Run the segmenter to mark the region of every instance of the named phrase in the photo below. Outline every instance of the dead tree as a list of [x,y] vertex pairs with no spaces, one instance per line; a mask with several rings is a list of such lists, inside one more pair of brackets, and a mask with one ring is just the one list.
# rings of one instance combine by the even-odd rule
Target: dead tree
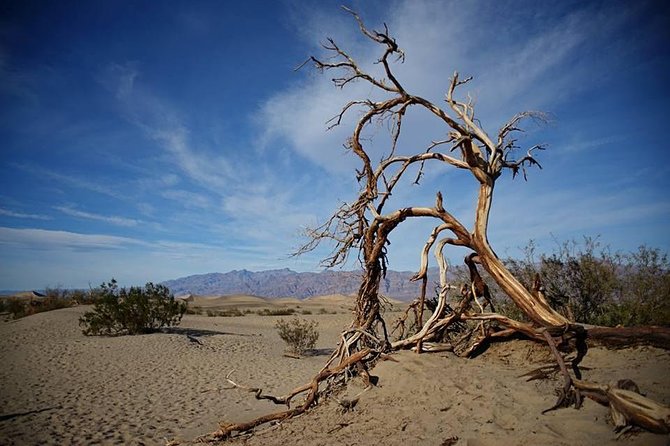
[[[356,172],[361,191],[353,202],[343,204],[334,215],[322,225],[309,233],[311,240],[300,252],[309,251],[325,240],[335,240],[335,248],[324,264],[331,267],[344,263],[352,251],[359,252],[364,274],[356,299],[356,316],[351,328],[357,329],[340,347],[338,354],[340,361],[354,350],[367,346],[382,349],[393,346],[387,336],[385,323],[380,314],[379,284],[387,269],[387,248],[391,232],[406,220],[419,217],[435,219],[436,224],[421,253],[421,268],[412,280],[426,280],[429,254],[432,249],[438,254],[447,245],[469,249],[468,265],[473,276],[473,298],[489,296],[474,264],[479,263],[533,323],[533,328],[542,327],[556,333],[570,332],[576,337],[584,338],[581,327],[571,325],[569,321],[550,306],[541,294],[530,292],[508,271],[488,241],[488,222],[497,179],[508,170],[515,177],[521,172],[525,179],[527,167],[540,166],[534,153],[545,148],[540,145],[530,147],[523,156],[516,157],[517,141],[516,136],[525,120],[544,120],[541,112],[522,112],[511,118],[492,139],[476,118],[473,99],[461,100],[455,94],[473,78],[462,79],[457,72],[452,77],[445,96],[446,107],[442,107],[422,97],[410,93],[394,74],[391,63],[404,61],[404,54],[385,26],[383,31],[368,30],[357,14],[347,10],[355,18],[363,35],[380,46],[382,75],[377,77],[365,71],[357,61],[330,38],[324,46],[331,56],[324,60],[314,57],[310,59],[318,70],[336,72],[333,82],[340,89],[354,81],[367,83],[382,93],[385,99],[377,101],[368,99],[349,102],[333,120],[333,126],[338,125],[345,114],[354,107],[363,111],[346,146],[360,159],[361,166]],[[478,193],[474,227],[467,228],[445,208],[442,195],[438,190],[433,206],[409,206],[398,209],[387,209],[394,190],[411,166],[418,166],[417,183],[429,163],[441,163],[469,172],[475,181]],[[434,142],[422,152],[409,156],[396,155],[404,118],[414,107],[426,110],[444,125],[447,138]],[[378,121],[389,121],[391,125],[391,144],[382,160],[378,163],[372,162],[361,135],[369,126]],[[496,321],[514,330],[518,323],[501,319],[498,314],[482,312],[478,315],[462,316]],[[442,318],[440,305],[424,326]],[[379,338],[383,345],[370,345],[371,338]],[[413,338],[418,342],[430,340],[421,335]],[[446,278],[440,284],[447,288]],[[419,300],[425,300],[425,290]],[[443,267],[446,276],[446,262]]]
[[[342,333],[339,345],[320,373],[309,383],[296,389],[284,398],[263,397],[289,406],[291,399],[305,391],[305,401],[298,407],[268,415],[248,423],[224,425],[212,438],[222,438],[273,420],[282,420],[302,413],[317,401],[320,383],[338,377],[358,374],[366,378],[368,364],[393,349],[414,348],[418,352],[443,349],[435,343],[446,328],[469,322],[477,327],[462,354],[469,355],[491,340],[519,334],[547,344],[553,353],[564,379],[564,384],[554,408],[581,403],[580,390],[606,399],[614,394],[607,389],[581,381],[578,365],[586,353],[587,328],[571,322],[549,305],[539,285],[529,290],[507,269],[490,244],[488,238],[489,217],[497,180],[508,171],[514,178],[521,173],[526,180],[528,167],[541,167],[534,154],[545,147],[536,144],[517,157],[517,136],[526,120],[544,120],[543,113],[531,111],[516,114],[491,138],[475,116],[474,102],[468,95],[466,100],[457,98],[457,92],[471,81],[472,77],[462,78],[456,73],[451,77],[442,106],[409,92],[393,72],[392,64],[404,61],[405,55],[385,25],[383,31],[369,30],[357,14],[344,8],[356,21],[362,34],[380,48],[381,77],[371,74],[331,38],[324,46],[329,55],[325,60],[312,56],[309,60],[319,71],[336,73],[332,81],[340,89],[353,82],[362,82],[381,93],[379,100],[365,99],[349,102],[333,120],[331,127],[339,125],[347,112],[357,108],[361,114],[346,145],[361,163],[356,175],[361,189],[353,201],[344,204],[321,226],[308,231],[309,241],[297,254],[311,251],[323,241],[336,243],[332,253],[323,263],[330,267],[344,264],[352,252],[358,253],[364,274],[356,298],[354,319],[349,329]],[[390,339],[381,311],[379,287],[387,269],[387,251],[391,232],[405,220],[428,217],[436,222],[420,253],[420,268],[412,280],[422,280],[422,292],[416,304],[419,322],[416,332],[394,341]],[[431,163],[441,163],[471,174],[478,193],[473,227],[468,228],[446,209],[441,192],[436,191],[433,206],[406,206],[389,210],[395,188],[413,166],[417,166],[416,184],[421,180],[424,170]],[[426,110],[445,127],[446,138],[435,141],[419,153],[408,156],[396,155],[405,116],[416,108]],[[471,285],[453,308],[446,302],[451,288],[447,280],[447,263],[442,252],[447,246],[469,250],[466,261],[471,274]],[[523,323],[494,312],[487,287],[477,270],[476,264],[481,265],[531,322]],[[390,145],[380,162],[373,162],[362,135],[368,127],[379,121],[391,123]],[[616,403],[619,413],[630,414],[631,423],[635,418],[654,419],[659,431],[670,426],[670,420],[657,420],[658,410],[645,413],[645,405],[637,397],[632,399],[619,398]],[[423,316],[429,259],[431,250],[439,268],[439,285],[437,303],[424,323]],[[572,374],[560,349],[577,351],[570,361]],[[478,298],[487,300],[491,311],[487,313]],[[473,299],[478,305],[478,311],[472,309]],[[253,389],[260,398],[261,389]]]
[[[317,70],[336,73],[332,80],[335,86],[342,88],[353,82],[365,82],[385,99],[376,100],[366,99],[349,102],[332,121],[332,126],[340,125],[344,114],[354,108],[362,112],[346,145],[361,163],[356,175],[361,189],[353,201],[342,205],[323,225],[309,232],[311,239],[300,252],[309,251],[325,240],[335,241],[335,248],[324,264],[330,267],[345,263],[351,251],[358,252],[364,273],[356,298],[355,317],[350,332],[344,335],[331,361],[337,358],[341,362],[360,349],[367,348],[383,351],[393,348],[413,347],[419,352],[446,327],[465,321],[478,321],[481,333],[464,352],[470,354],[491,339],[518,333],[548,344],[563,374],[565,383],[555,407],[581,403],[581,395],[574,381],[581,378],[578,365],[586,353],[587,328],[570,321],[551,307],[545,297],[539,279],[530,291],[507,269],[490,244],[488,238],[489,218],[496,182],[507,171],[514,177],[520,174],[527,180],[527,168],[540,165],[535,156],[535,152],[546,149],[541,145],[530,146],[520,157],[517,137],[525,121],[543,121],[546,116],[542,112],[528,111],[516,114],[491,137],[477,120],[473,98],[459,99],[456,93],[471,81],[472,77],[462,78],[455,71],[446,92],[444,107],[410,92],[394,74],[391,64],[404,61],[405,55],[385,24],[383,31],[369,30],[357,14],[345,8],[355,19],[363,35],[379,46],[381,55],[377,62],[383,71],[379,77],[368,72],[331,38],[324,46],[329,55],[327,59],[309,58]],[[429,254],[433,250],[440,272],[440,286],[437,305],[425,323],[421,319],[416,333],[392,343],[388,336],[385,322],[380,313],[379,284],[387,269],[387,249],[391,232],[405,221],[414,218],[429,218],[437,221],[421,252],[419,270],[412,280],[422,280],[421,295],[418,301],[418,314],[423,315]],[[442,193],[436,190],[434,206],[406,206],[397,209],[389,208],[394,189],[413,166],[418,166],[417,184],[429,163],[441,163],[471,173],[478,191],[473,227],[468,228],[445,208]],[[405,116],[416,108],[426,110],[445,127],[446,138],[434,141],[424,151],[408,156],[396,155]],[[447,295],[450,288],[446,278],[447,264],[442,254],[446,245],[470,250],[465,260],[471,274],[471,285],[455,308],[448,310]],[[523,323],[495,313],[488,289],[477,270],[476,264],[481,265],[504,293],[508,295],[532,323]],[[362,134],[372,123],[385,121],[391,124],[390,146],[380,162],[373,162]],[[571,362],[573,377],[569,372],[559,348],[573,348],[577,352]],[[470,300],[475,300],[480,312],[471,311]],[[487,302],[491,312],[484,312]],[[485,299],[483,307],[477,298]]]

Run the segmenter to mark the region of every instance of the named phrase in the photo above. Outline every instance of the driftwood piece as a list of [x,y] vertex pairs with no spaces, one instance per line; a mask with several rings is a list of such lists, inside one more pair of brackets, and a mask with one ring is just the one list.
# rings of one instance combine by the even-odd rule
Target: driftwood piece
[[649,399],[632,390],[618,388],[621,383],[631,380],[624,380],[612,385],[602,385],[574,379],[573,383],[576,388],[584,391],[585,395],[610,407],[612,419],[615,425],[615,430],[619,431],[627,426],[632,425],[641,427],[655,433],[666,434],[670,433],[670,408]]

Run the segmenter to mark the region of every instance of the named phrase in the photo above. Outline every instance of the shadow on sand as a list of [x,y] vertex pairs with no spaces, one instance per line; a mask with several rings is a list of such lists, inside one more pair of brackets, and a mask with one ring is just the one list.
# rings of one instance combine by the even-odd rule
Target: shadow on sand
[[306,352],[306,356],[328,356],[332,355],[335,350],[334,348],[323,348],[321,349],[313,349],[309,350]]
[[20,417],[39,413],[51,410],[61,409],[64,406],[55,406],[51,407],[24,412],[20,412],[11,414],[4,415],[0,415],[0,421],[4,421],[9,420]]
[[192,328],[172,327],[165,327],[160,330],[159,333],[172,334],[184,335],[194,337],[203,337],[219,335],[250,337],[261,336],[260,334],[249,334],[229,332],[215,330],[197,329]]

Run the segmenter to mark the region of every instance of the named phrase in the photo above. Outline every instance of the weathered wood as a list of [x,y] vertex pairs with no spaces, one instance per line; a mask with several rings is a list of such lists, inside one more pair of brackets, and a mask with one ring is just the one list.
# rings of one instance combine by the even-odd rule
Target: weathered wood
[[573,382],[576,388],[584,391],[586,395],[603,404],[609,404],[613,421],[617,430],[629,425],[635,425],[656,433],[666,434],[670,432],[670,408],[662,405],[641,395],[637,392],[630,390],[618,388],[622,380],[612,385],[602,385],[574,379]]
[[587,340],[591,343],[613,348],[619,348],[644,345],[670,350],[670,327],[651,326],[633,327],[602,327],[586,326]]

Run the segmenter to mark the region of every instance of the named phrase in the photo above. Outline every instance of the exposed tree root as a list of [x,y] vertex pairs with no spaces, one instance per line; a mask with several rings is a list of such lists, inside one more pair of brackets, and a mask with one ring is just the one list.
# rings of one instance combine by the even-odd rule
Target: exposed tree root
[[558,390],[558,398],[556,403],[551,407],[542,411],[543,414],[561,407],[566,407],[572,404],[577,408],[581,407],[582,401],[582,397],[578,390],[573,388],[573,380],[568,371],[563,358],[557,348],[553,337],[548,331],[544,331],[543,333],[551,351],[557,362],[560,371],[564,379],[564,387]]
[[290,402],[293,397],[304,392],[308,392],[304,401],[299,407],[265,415],[244,423],[221,423],[221,429],[215,432],[199,437],[198,440],[203,442],[223,440],[229,437],[236,432],[246,432],[260,425],[274,421],[280,421],[297,416],[305,412],[316,402],[319,391],[319,384],[323,381],[333,376],[341,373],[351,365],[364,361],[365,358],[373,352],[370,348],[365,348],[353,354],[335,367],[323,370],[313,378],[309,384],[297,388],[284,397],[261,396],[262,390],[255,388],[250,388],[238,385],[229,380],[236,387],[255,392],[257,398],[268,399],[278,404],[285,404],[290,407]]

